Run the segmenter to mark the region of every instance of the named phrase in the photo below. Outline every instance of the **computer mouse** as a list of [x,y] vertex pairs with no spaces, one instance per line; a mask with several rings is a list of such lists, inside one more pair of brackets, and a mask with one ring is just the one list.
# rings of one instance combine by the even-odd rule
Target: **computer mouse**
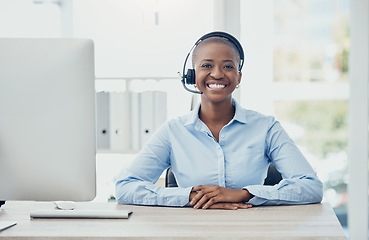
[[57,206],[55,207],[62,210],[73,210],[75,208],[76,204],[74,201],[56,201],[53,203]]

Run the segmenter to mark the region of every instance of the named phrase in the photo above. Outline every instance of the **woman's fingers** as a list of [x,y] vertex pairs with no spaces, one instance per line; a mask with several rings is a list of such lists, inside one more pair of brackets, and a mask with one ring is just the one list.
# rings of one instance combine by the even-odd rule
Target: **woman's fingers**
[[234,204],[228,203],[217,203],[212,205],[208,208],[211,209],[221,209],[232,210],[236,210],[238,209],[237,206],[232,205]]
[[243,209],[251,208],[253,206],[250,204],[239,203],[237,206],[238,208]]
[[202,209],[206,209],[210,207],[218,202],[216,197],[212,198],[203,205]]
[[218,202],[218,200],[217,196],[212,196],[212,194],[205,194],[207,195],[203,195],[205,196],[201,198],[195,206],[195,208],[201,208],[205,209]]
[[210,206],[209,209],[223,209],[230,210],[245,209],[250,208],[253,206],[249,204],[239,203],[217,203]]
[[204,193],[206,192],[201,191],[192,199],[191,204],[192,206],[193,204],[195,209],[196,207],[196,209],[201,207],[206,203],[209,201],[213,202],[211,203],[215,203],[214,201],[214,197],[216,197],[216,193],[214,192]]
[[218,194],[214,191],[212,190],[217,186],[213,186],[199,185],[200,186],[193,187],[192,192],[197,192],[197,194],[191,199],[190,203],[192,206],[196,204],[200,201],[200,205],[197,208],[203,205],[208,199],[213,197],[217,195]]

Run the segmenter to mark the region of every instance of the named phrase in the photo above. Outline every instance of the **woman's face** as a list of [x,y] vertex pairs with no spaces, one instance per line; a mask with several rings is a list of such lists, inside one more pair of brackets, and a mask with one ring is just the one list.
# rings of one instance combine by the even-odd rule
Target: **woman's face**
[[202,101],[210,101],[215,103],[219,103],[227,100],[231,100],[233,91],[240,82],[242,73],[238,71],[239,61],[239,57],[237,52],[225,43],[219,42],[209,42],[207,43],[203,43],[196,51],[196,58],[194,59],[196,82],[197,87],[202,93]]

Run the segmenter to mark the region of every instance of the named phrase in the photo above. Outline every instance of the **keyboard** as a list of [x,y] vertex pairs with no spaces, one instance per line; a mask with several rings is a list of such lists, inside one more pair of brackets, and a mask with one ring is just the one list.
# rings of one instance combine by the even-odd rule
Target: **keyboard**
[[0,221],[0,233],[3,229],[4,230],[13,226],[17,224],[16,222],[8,221]]
[[33,211],[30,213],[30,217],[34,219],[41,218],[55,218],[53,219],[61,218],[68,219],[66,218],[83,219],[127,219],[132,212],[133,211],[127,210],[80,210],[76,209],[74,210],[58,210],[52,209],[54,210],[39,210]]

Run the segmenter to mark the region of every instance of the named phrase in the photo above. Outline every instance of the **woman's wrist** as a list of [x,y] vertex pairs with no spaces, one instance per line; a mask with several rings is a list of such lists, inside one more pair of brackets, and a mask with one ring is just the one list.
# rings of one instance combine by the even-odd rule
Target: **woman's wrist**
[[250,193],[247,189],[243,189],[241,190],[243,195],[242,200],[242,202],[248,202],[250,199],[254,197],[254,195]]

